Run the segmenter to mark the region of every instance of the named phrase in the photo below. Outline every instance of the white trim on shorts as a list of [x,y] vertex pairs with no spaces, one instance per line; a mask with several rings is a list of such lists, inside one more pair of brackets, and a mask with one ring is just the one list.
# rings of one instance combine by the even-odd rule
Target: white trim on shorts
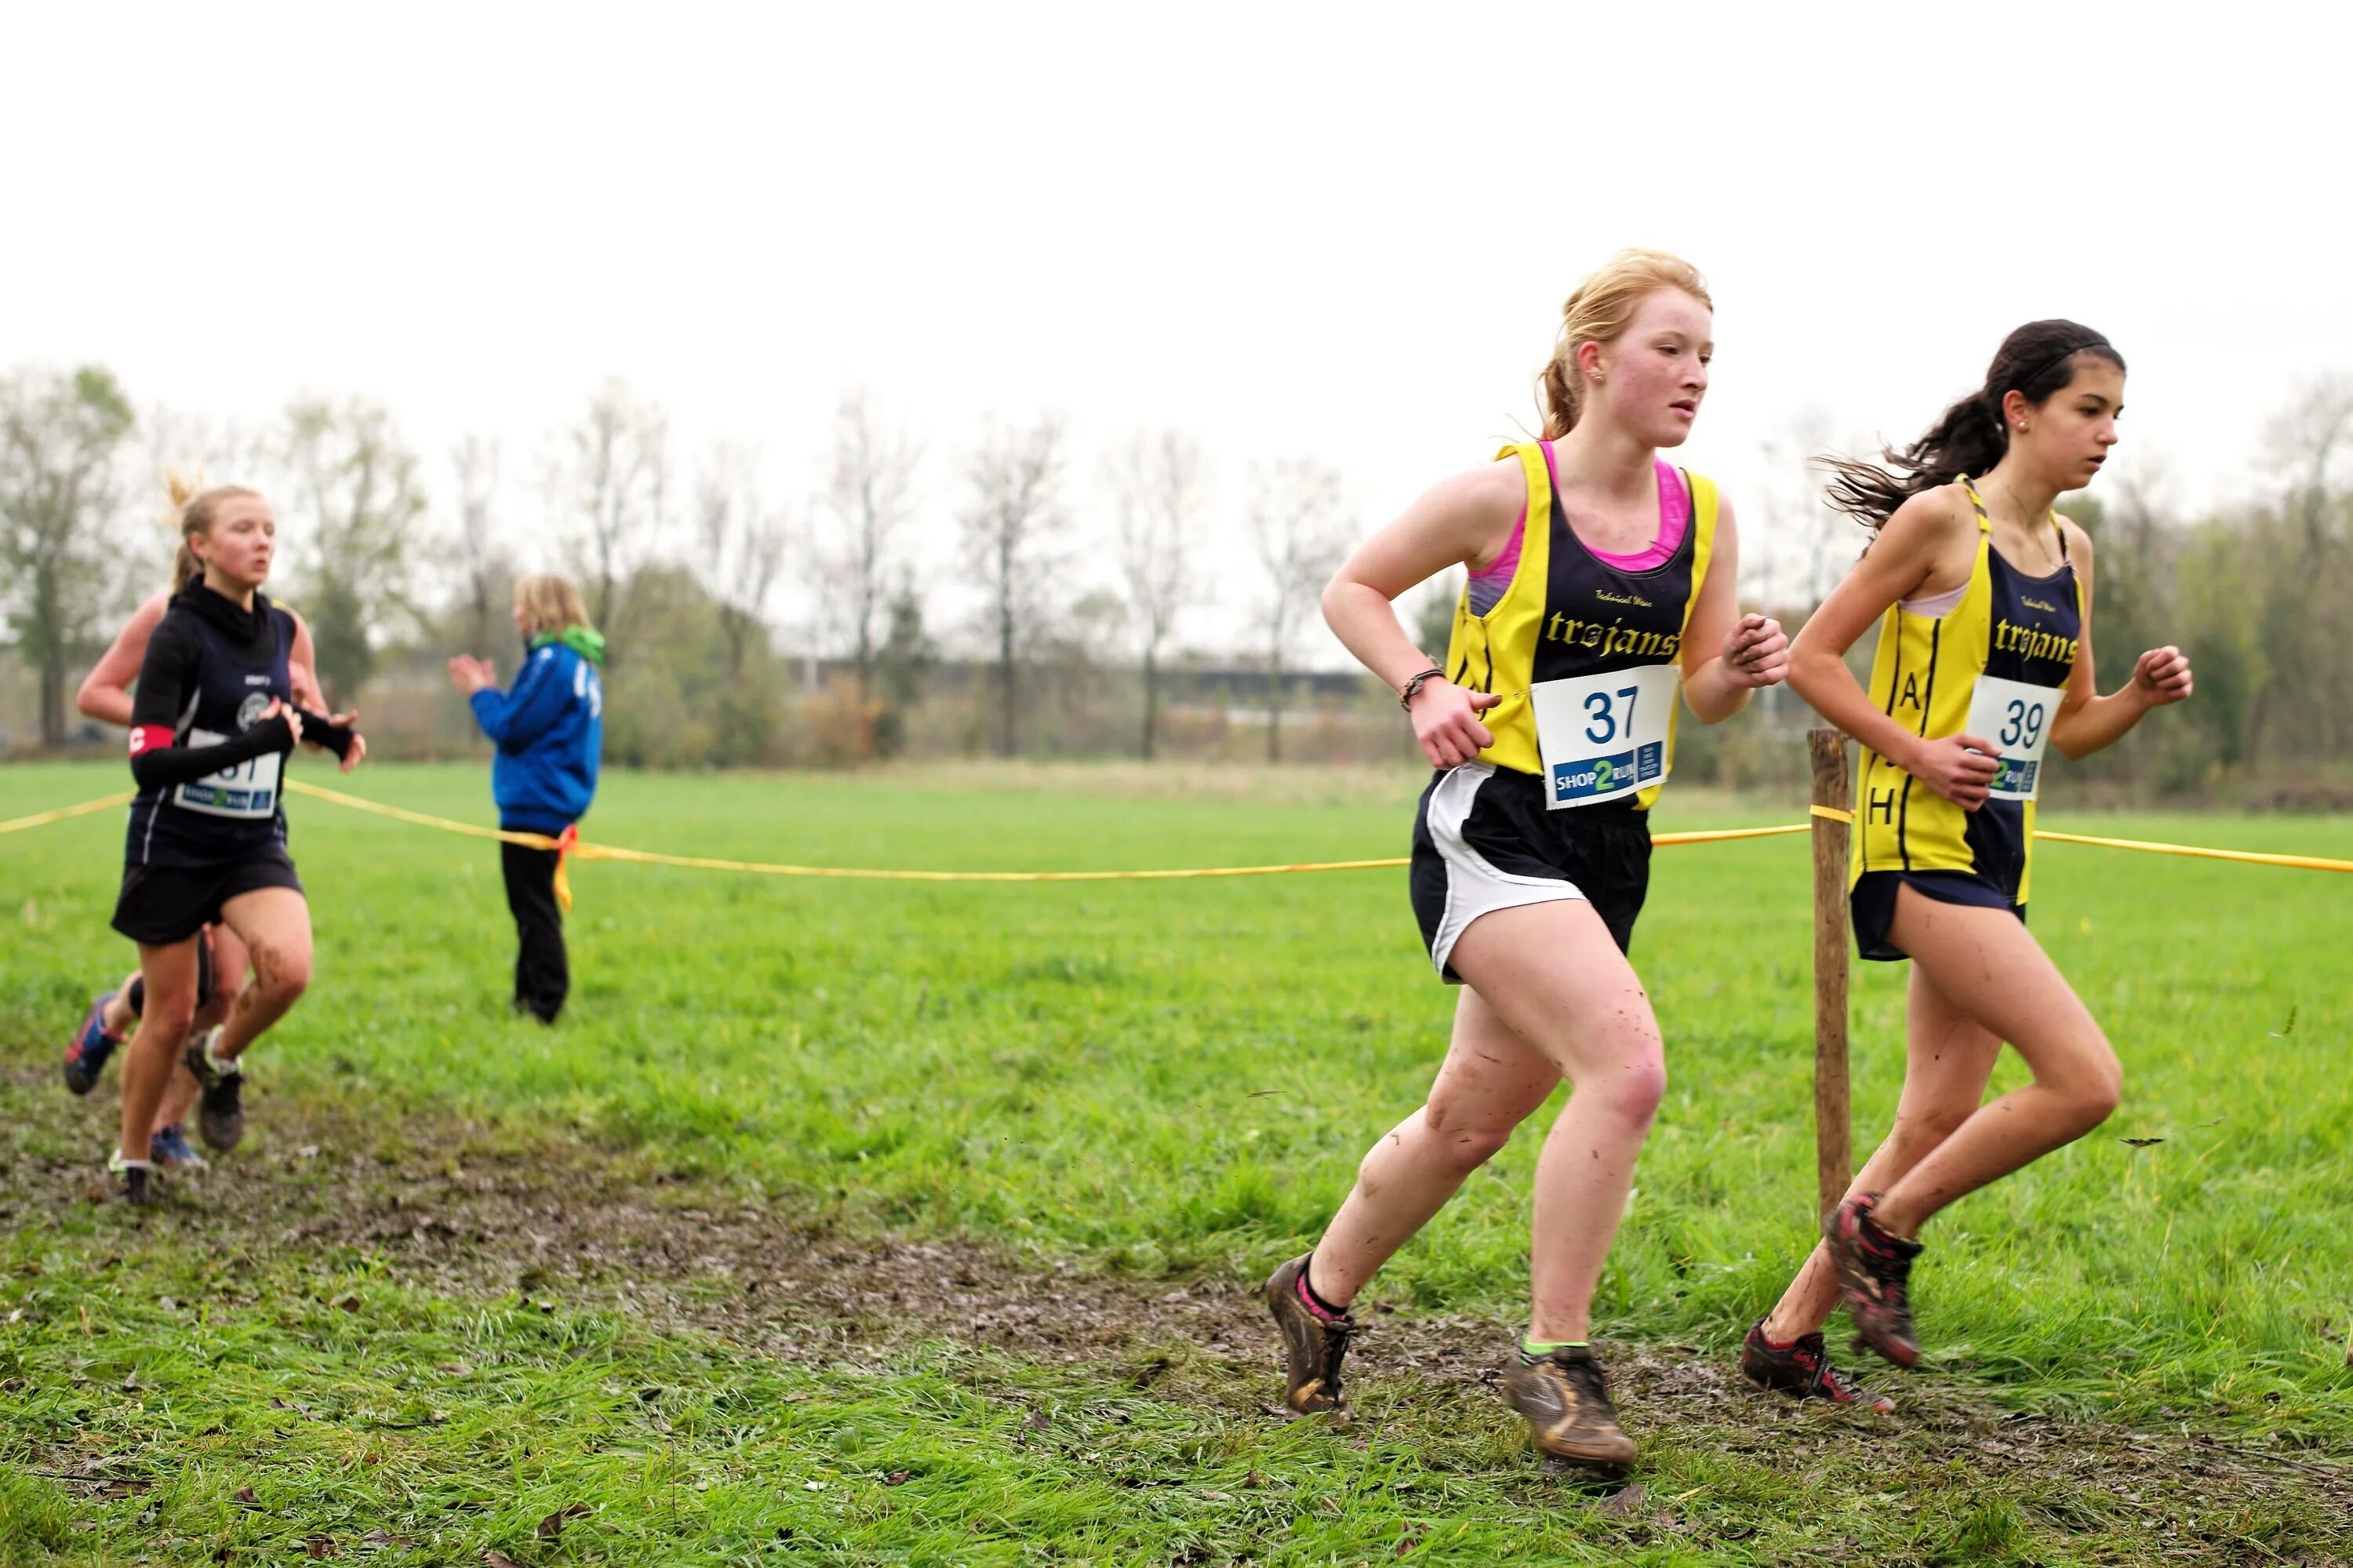
[[1448,870],[1447,901],[1430,955],[1436,970],[1444,979],[1453,946],[1476,917],[1493,911],[1548,902],[1586,899],[1584,892],[1566,879],[1525,876],[1503,872],[1467,843],[1461,833],[1482,786],[1496,773],[1495,764],[1474,762],[1459,765],[1442,776],[1430,794],[1426,818],[1430,837]]

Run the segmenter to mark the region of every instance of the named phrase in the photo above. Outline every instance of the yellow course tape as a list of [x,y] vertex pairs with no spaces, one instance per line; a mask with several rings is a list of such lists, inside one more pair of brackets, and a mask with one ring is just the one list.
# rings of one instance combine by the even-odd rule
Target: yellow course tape
[[[1409,863],[1404,857],[1236,867],[1051,872],[954,872],[809,866],[668,854],[583,842],[571,843],[568,853],[579,858],[786,876],[947,883],[1012,883],[1173,880],[1397,868]],[[487,829],[385,805],[290,779],[287,789],[355,810],[450,832],[544,849],[558,848],[557,840],[542,834]],[[1800,825],[1656,834],[1653,844],[1671,845],[1768,837],[1807,831]]]
[[[1180,880],[1398,868],[1409,863],[1403,857],[1231,867],[1041,872],[962,872],[809,866],[670,854],[480,826],[406,810],[290,779],[284,789],[335,805],[443,832],[563,853],[578,858],[785,876],[939,883],[1019,883]],[[2167,854],[2353,874],[2353,861],[2189,846],[2037,830],[2037,839]],[[1810,832],[1809,823],[1655,834],[1651,842],[1662,847],[1768,838]],[[129,791],[0,823],[0,834],[36,828],[124,805],[135,797]],[[1852,823],[1854,813],[1818,804],[1810,809],[1811,817]]]
[[121,793],[68,807],[0,822],[0,835],[39,827],[127,804],[135,798],[135,790]]
[[2033,835],[2038,839],[2181,856],[2353,874],[2353,861],[2319,857],[2268,853],[2110,838],[2039,830]]

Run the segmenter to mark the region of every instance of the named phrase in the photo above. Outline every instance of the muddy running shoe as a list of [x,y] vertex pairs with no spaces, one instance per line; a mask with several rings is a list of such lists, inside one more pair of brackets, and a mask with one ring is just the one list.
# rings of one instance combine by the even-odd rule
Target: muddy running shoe
[[1833,1210],[1824,1224],[1824,1234],[1852,1321],[1865,1343],[1893,1362],[1907,1368],[1915,1365],[1920,1357],[1908,1301],[1907,1276],[1922,1245],[1889,1234],[1871,1216],[1881,1194],[1868,1193],[1847,1200]]
[[116,1181],[111,1196],[115,1202],[143,1207],[151,1205],[156,1201],[151,1187],[149,1165],[145,1162],[125,1161],[118,1150],[110,1155],[107,1169]]
[[199,1119],[200,1131],[205,1142],[216,1150],[226,1151],[236,1147],[242,1135],[245,1121],[241,1107],[241,1071],[232,1063],[227,1072],[216,1071],[209,1061],[210,1049],[218,1037],[218,1028],[191,1039],[184,1054],[185,1063],[202,1088]]
[[1538,1446],[1548,1455],[1580,1464],[1616,1467],[1630,1465],[1635,1457],[1635,1446],[1619,1426],[1600,1364],[1588,1346],[1561,1346],[1533,1363],[1521,1357],[1504,1374],[1504,1391],[1510,1403],[1529,1423]]
[[1345,1313],[1335,1318],[1324,1314],[1305,1296],[1305,1273],[1310,1255],[1303,1255],[1279,1266],[1265,1286],[1265,1298],[1282,1339],[1286,1386],[1283,1404],[1296,1414],[1325,1414],[1344,1422],[1349,1415],[1341,1378],[1341,1367],[1355,1324]]
[[208,1163],[187,1141],[183,1126],[174,1124],[154,1131],[151,1136],[150,1159],[154,1167],[195,1171],[206,1169]]
[[69,1044],[64,1058],[63,1070],[66,1086],[75,1096],[87,1096],[98,1081],[105,1063],[121,1042],[106,1032],[103,1022],[104,1010],[117,993],[110,991],[96,998]]
[[1770,1344],[1764,1331],[1765,1319],[1760,1319],[1748,1333],[1742,1345],[1741,1370],[1750,1382],[1764,1389],[1790,1393],[1801,1399],[1821,1399],[1836,1404],[1853,1404],[1885,1414],[1895,1408],[1893,1399],[1861,1386],[1830,1362],[1821,1333],[1805,1334],[1786,1348]]

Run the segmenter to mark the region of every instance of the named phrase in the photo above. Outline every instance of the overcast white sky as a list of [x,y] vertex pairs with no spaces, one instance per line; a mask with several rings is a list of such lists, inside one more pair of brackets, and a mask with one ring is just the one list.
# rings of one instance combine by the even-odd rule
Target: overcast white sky
[[[1810,413],[1834,431],[1909,437],[1978,378],[2002,333],[2033,316],[2070,314],[2106,332],[2132,362],[2124,458],[2161,466],[2190,505],[2255,488],[2261,425],[2303,379],[2353,368],[2353,289],[2346,285],[2346,13],[2336,7],[2023,5],[1980,6],[1556,6],[1364,7],[23,5],[0,13],[0,362],[102,360],[145,402],[262,418],[298,387],[384,398],[445,490],[444,452],[462,431],[506,438],[517,544],[540,547],[532,454],[608,374],[670,405],[683,455],[723,436],[760,441],[780,493],[807,493],[842,387],[865,383],[931,439],[923,559],[951,560],[956,450],[988,415],[1067,414],[1082,461],[1127,428],[1175,424],[1198,432],[1221,467],[1220,548],[1237,553],[1240,477],[1250,457],[1304,451],[1345,470],[1369,524],[1535,417],[1529,387],[1568,288],[1620,245],[1669,247],[1700,264],[1716,292],[1717,379],[1684,457],[1759,513],[1767,443]],[[1208,614],[1187,640],[1214,643],[1233,620]]]

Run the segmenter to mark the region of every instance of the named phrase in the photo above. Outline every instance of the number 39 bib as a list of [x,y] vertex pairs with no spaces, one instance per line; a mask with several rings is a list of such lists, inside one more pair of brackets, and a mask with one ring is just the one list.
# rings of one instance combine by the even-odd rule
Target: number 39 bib
[[2049,738],[2051,722],[2064,694],[2063,689],[1982,675],[1977,681],[1967,725],[1967,734],[1993,741],[1998,747],[1998,771],[1989,792],[1993,799],[2032,800],[2038,790],[2040,765]]
[[1581,807],[1619,798],[1661,782],[1668,773],[1667,745],[1670,721],[1679,688],[1680,672],[1674,663],[1645,664],[1620,671],[1538,683],[1530,691],[1549,809]]

